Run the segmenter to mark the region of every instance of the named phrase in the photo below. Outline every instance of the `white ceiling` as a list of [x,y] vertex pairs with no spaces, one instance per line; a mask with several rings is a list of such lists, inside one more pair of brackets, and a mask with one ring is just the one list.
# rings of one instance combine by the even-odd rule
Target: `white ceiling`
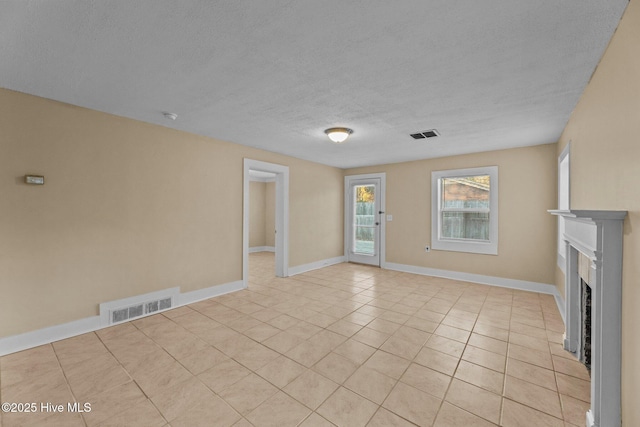
[[[0,3],[0,86],[81,106],[343,168],[556,142],[616,27],[628,0],[481,0],[469,1],[403,0],[276,0],[262,1],[160,0],[44,1],[5,0]],[[332,145],[322,131],[332,126],[347,126],[355,131],[346,144]],[[442,134],[436,139],[413,140],[408,134],[435,128]],[[174,122],[161,116],[164,110],[180,115]]]

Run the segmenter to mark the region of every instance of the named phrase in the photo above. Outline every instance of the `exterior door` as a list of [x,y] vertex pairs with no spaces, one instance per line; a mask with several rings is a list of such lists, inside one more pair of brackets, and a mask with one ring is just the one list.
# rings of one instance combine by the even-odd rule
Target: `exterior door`
[[369,179],[351,179],[348,184],[349,200],[348,206],[349,214],[347,222],[348,227],[347,250],[348,261],[380,266],[380,243],[382,215],[381,202],[381,178],[371,178]]

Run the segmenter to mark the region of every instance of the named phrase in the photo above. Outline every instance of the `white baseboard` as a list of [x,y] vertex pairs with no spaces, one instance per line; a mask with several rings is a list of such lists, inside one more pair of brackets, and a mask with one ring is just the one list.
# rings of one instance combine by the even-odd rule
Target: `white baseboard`
[[[2,356],[97,330],[110,326],[98,315],[17,335],[0,338],[0,356]],[[471,282],[553,295],[564,322],[565,319],[565,303],[554,285],[520,280],[474,274],[392,263],[386,263],[385,268],[391,270]],[[245,289],[243,280],[237,281],[202,289],[178,294],[175,308],[210,298]],[[289,276],[295,275],[340,263],[345,262],[345,257],[341,256],[289,268]],[[140,298],[136,295],[134,301]]]
[[273,246],[259,246],[255,247],[250,247],[249,249],[249,253],[264,252],[275,252],[275,247]]
[[392,263],[386,263],[385,268],[392,270],[422,275],[425,275],[476,283],[515,289],[554,295],[554,298],[557,294],[557,288],[553,285],[549,284],[512,279],[468,273],[437,269],[408,265]]
[[237,280],[239,281],[231,282],[226,284],[218,285],[207,288],[197,290],[183,293],[180,294],[178,299],[179,303],[177,306],[181,306],[186,305],[210,298],[215,297],[245,289],[244,284],[242,280]]
[[345,256],[339,256],[341,257],[336,257],[318,261],[311,263],[297,266],[293,267],[289,267],[288,272],[289,276],[293,276],[299,274],[314,270],[332,265],[341,263],[345,262]]
[[554,296],[556,303],[558,309],[562,318],[563,322],[566,327],[566,321],[565,302],[564,298],[560,295],[556,288]]
[[[62,324],[44,328],[22,334],[0,338],[0,356],[2,356],[35,347],[112,326],[108,322],[108,317],[102,317],[98,315]],[[240,280],[225,284],[217,285],[202,289],[178,294],[176,300],[177,302],[174,308],[244,289],[243,282]],[[135,296],[130,299],[136,301],[140,300],[141,296]],[[146,294],[143,299],[149,298],[147,295],[156,294],[156,292],[150,294]],[[136,320],[146,316],[142,316],[131,320]],[[158,314],[160,312],[155,312],[148,315]],[[119,300],[126,301],[129,299]]]
[[386,263],[384,268],[397,271],[446,278],[508,288],[513,289],[536,292],[553,295],[558,309],[563,321],[566,322],[565,317],[565,305],[564,300],[558,291],[555,285],[536,282],[525,281],[492,276],[488,276],[445,270],[392,263]]
[[93,316],[62,324],[44,328],[29,332],[4,338],[0,338],[0,356],[2,356],[24,350],[64,339],[90,332],[103,328],[100,316]]

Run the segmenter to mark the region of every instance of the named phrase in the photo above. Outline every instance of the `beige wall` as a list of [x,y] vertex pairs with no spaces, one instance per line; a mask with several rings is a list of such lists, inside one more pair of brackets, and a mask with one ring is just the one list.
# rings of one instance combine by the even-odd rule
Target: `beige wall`
[[265,239],[266,214],[265,210],[266,204],[266,182],[251,181],[249,190],[250,196],[249,205],[250,209],[249,222],[249,248],[266,246]]
[[275,247],[275,182],[270,182],[252,181],[250,184],[250,221],[249,248],[266,246],[271,247]]
[[275,206],[276,198],[275,187],[275,182],[267,182],[265,186],[265,212],[264,219],[265,241],[265,246],[271,247],[275,247]]
[[[556,260],[554,219],[545,211],[556,207],[556,144],[426,160],[347,170],[346,175],[380,172],[386,172],[386,213],[393,215],[393,221],[386,224],[386,261],[409,265],[545,283],[554,283],[554,267]],[[499,166],[499,247],[497,256],[441,251],[424,252],[424,246],[431,243],[431,171],[487,166]]]
[[[640,358],[640,341],[638,330],[640,321],[640,217],[640,0],[632,0],[629,5],[609,46],[566,126],[558,147],[558,154],[571,141],[571,209],[629,210],[624,226],[623,264],[622,351],[622,416],[624,426],[640,426],[640,407],[637,400],[640,395],[640,370],[637,365]],[[559,273],[557,285],[562,288],[564,278]]]
[[[176,286],[184,292],[240,280],[242,271],[242,221],[243,157],[290,166],[290,267],[343,255],[343,177],[342,170],[284,156],[6,90],[0,89],[0,311],[0,338],[95,315],[100,303]],[[45,186],[23,185],[22,178],[27,173],[45,175]]]

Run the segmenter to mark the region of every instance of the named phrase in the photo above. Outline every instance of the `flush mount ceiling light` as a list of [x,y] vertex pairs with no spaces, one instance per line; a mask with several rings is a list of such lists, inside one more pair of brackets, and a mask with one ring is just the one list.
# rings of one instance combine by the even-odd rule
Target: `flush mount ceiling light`
[[336,128],[331,128],[324,130],[327,135],[334,143],[339,144],[345,142],[349,135],[353,133],[352,129],[341,127],[334,127]]
[[168,112],[164,112],[162,113],[164,117],[170,120],[176,120],[178,116],[177,114]]

